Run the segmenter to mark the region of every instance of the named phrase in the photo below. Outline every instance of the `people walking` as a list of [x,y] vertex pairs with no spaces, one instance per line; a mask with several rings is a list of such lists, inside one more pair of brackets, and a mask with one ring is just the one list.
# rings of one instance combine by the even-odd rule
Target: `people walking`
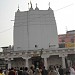
[[28,69],[29,68],[25,67],[23,73],[23,75],[29,75]]
[[23,75],[23,71],[22,66],[18,72],[18,75]]
[[29,75],[34,75],[34,68],[35,67],[31,66],[29,71]]
[[61,64],[59,68],[59,73],[60,75],[64,75],[64,74]]
[[57,74],[54,69],[55,68],[51,68],[48,73],[48,75],[57,75]]
[[75,62],[71,68],[70,66],[70,75],[75,75]]
[[34,75],[42,75],[41,70],[42,69],[36,68]]
[[0,75],[3,75],[2,69],[0,69]]
[[11,68],[9,71],[8,75],[15,75],[14,68]]
[[42,69],[42,75],[48,75],[48,71],[45,69],[45,65]]

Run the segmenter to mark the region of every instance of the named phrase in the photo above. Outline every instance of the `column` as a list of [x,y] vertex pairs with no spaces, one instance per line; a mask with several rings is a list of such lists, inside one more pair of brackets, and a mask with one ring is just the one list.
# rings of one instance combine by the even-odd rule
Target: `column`
[[25,64],[26,62],[25,66],[28,67],[29,67],[28,64],[29,66],[28,61],[28,59],[31,57],[21,57],[26,60]]
[[65,56],[62,56],[62,67],[65,68],[66,68],[65,60]]
[[28,67],[28,59],[26,57],[26,67]]
[[48,62],[47,64],[47,57],[48,59],[50,55],[45,53],[44,54],[43,53],[41,57],[44,58],[44,63],[45,69],[48,69],[48,64],[47,66]]
[[11,60],[8,60],[8,69],[11,69]]
[[47,70],[47,58],[44,58],[44,65]]
[[62,59],[62,68],[66,68],[66,64],[65,59],[67,56],[67,54],[65,53],[61,53],[63,54],[59,54],[59,57],[63,58]]
[[11,67],[11,59],[7,58],[5,58],[6,64],[8,65],[8,69],[12,68]]
[[71,60],[67,60],[68,67],[72,66]]

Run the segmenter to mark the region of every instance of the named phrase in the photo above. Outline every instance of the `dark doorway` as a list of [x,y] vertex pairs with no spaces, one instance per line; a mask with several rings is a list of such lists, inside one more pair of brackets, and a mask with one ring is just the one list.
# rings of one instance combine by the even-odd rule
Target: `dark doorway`
[[35,67],[36,68],[42,67],[41,68],[44,66],[42,59],[43,60],[40,56],[38,56],[30,58],[32,59],[32,63]]

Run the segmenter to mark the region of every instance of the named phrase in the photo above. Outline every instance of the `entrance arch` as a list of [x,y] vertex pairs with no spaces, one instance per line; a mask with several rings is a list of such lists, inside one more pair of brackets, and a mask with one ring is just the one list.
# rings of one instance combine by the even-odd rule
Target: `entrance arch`
[[32,63],[35,67],[36,68],[42,67],[41,68],[44,66],[43,60],[44,62],[43,58],[42,58],[39,56],[34,56],[36,57],[31,57]]

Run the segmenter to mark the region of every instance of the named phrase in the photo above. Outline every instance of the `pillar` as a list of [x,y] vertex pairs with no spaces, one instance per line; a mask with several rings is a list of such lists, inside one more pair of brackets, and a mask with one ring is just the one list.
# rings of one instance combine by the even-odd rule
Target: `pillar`
[[9,58],[5,58],[6,64],[8,65],[7,68],[10,69],[11,69],[11,59]]
[[66,68],[65,59],[64,55],[63,57],[62,55],[62,67],[65,68]]
[[44,58],[44,65],[47,70],[47,58]]
[[68,66],[68,67],[72,66],[71,60],[67,60]]
[[8,69],[11,69],[11,60],[8,60]]
[[27,61],[25,62],[25,64],[26,62],[25,67],[29,67],[28,64],[29,66],[28,61],[28,59],[31,57],[21,57]]
[[44,54],[43,53],[41,57],[44,58],[44,63],[45,69],[48,69],[48,64],[47,66],[48,62],[47,64],[47,57],[48,59],[50,55],[45,53]]
[[63,54],[59,54],[59,57],[63,58],[62,59],[62,68],[66,68],[66,64],[65,59],[67,56],[67,54],[65,53],[61,53]]
[[28,59],[26,57],[26,65],[24,66],[28,67]]

